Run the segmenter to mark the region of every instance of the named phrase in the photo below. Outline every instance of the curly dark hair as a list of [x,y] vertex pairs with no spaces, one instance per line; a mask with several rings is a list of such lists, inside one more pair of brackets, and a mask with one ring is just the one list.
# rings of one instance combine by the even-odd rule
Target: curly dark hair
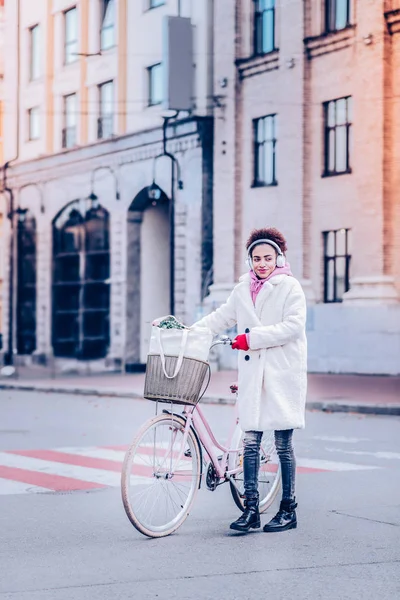
[[[287,245],[286,240],[282,233],[277,229],[273,227],[269,228],[253,229],[246,243],[246,250],[254,242],[258,240],[264,239],[268,239],[274,242],[278,245],[284,255],[287,250]],[[253,248],[251,252],[252,253],[254,248]]]

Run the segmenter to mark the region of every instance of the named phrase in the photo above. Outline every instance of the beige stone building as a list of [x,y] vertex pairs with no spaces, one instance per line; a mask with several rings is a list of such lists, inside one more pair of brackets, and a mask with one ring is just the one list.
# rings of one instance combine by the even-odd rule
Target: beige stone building
[[308,330],[310,371],[400,374],[400,0],[221,0],[215,4],[214,71],[215,96],[214,217],[214,282],[208,302],[213,307],[224,299],[244,267],[244,244],[251,228],[274,224],[286,234],[289,247],[288,258],[294,273],[303,283],[309,303]]
[[[7,181],[14,193],[14,261],[6,249],[1,262],[5,281],[13,279],[14,302],[10,302],[9,285],[3,286],[3,346],[27,362],[46,362],[54,356],[60,364],[87,365],[97,369],[142,365],[145,360],[152,317],[170,312],[171,288],[175,297],[175,313],[187,323],[224,301],[245,267],[244,244],[251,228],[271,224],[283,230],[289,242],[288,258],[295,276],[302,280],[308,301],[309,369],[315,371],[400,374],[400,0],[19,0],[5,3],[5,96],[4,161],[8,161]],[[171,159],[163,154],[163,29],[166,17],[178,15],[189,19],[193,32],[193,106],[167,125],[168,149],[180,163],[171,182]],[[219,366],[234,366],[234,352],[221,353]],[[10,222],[4,219],[3,239],[10,240]],[[171,277],[171,239],[175,272]],[[170,206],[174,205],[174,231],[172,227]]]
[[[14,357],[25,363],[41,363],[75,369],[142,368],[147,354],[152,319],[170,312],[173,299],[174,312],[187,322],[193,321],[206,289],[205,284],[211,264],[212,228],[212,35],[213,1],[182,0],[18,0],[5,2],[5,104],[4,157],[8,186],[13,191],[14,208],[12,221],[6,220],[3,234],[14,239],[13,251],[4,255],[5,278],[14,284],[3,288],[4,357],[7,363]],[[176,86],[166,92],[164,74],[169,82],[179,72],[186,75],[182,83],[191,82],[190,105],[178,103]],[[178,115],[168,113],[169,121],[164,120],[165,108],[181,109]],[[185,52],[177,55],[177,38]],[[187,41],[176,35],[176,26]],[[11,193],[2,194],[8,202]]]

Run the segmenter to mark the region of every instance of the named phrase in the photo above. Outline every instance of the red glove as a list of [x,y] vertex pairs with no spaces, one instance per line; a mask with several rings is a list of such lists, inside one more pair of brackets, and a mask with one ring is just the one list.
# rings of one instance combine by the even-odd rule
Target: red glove
[[245,351],[249,350],[249,347],[247,341],[247,335],[245,334],[241,334],[236,336],[232,343],[232,349],[236,349]]

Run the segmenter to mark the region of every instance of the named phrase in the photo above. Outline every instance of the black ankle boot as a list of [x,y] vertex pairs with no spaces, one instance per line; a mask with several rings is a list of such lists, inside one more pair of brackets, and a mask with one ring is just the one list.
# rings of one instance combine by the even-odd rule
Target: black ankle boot
[[247,532],[252,529],[260,528],[261,524],[260,519],[260,515],[259,511],[258,500],[250,500],[246,502],[246,506],[245,510],[241,516],[235,522],[231,523],[230,528],[236,531],[243,532]]
[[280,508],[278,512],[275,516],[269,523],[264,526],[263,531],[266,532],[278,532],[285,531],[291,529],[295,529],[297,526],[297,519],[295,510],[297,506],[295,499],[287,501],[282,500],[280,504]]

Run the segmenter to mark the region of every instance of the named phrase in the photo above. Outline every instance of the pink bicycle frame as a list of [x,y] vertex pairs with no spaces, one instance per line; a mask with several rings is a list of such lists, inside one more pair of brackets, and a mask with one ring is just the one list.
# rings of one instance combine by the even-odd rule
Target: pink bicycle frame
[[[190,427],[193,427],[198,436],[201,443],[206,453],[213,464],[218,477],[221,478],[228,478],[240,471],[240,467],[233,470],[224,470],[227,464],[228,454],[237,454],[240,448],[231,448],[221,445],[216,439],[201,408],[198,404],[196,407],[185,406],[183,413],[186,419],[186,423],[182,448],[184,448]],[[236,417],[232,426],[229,437],[229,441],[232,441],[233,434],[238,423],[237,409],[235,409],[236,413]],[[223,452],[222,460],[217,457],[216,448]]]

